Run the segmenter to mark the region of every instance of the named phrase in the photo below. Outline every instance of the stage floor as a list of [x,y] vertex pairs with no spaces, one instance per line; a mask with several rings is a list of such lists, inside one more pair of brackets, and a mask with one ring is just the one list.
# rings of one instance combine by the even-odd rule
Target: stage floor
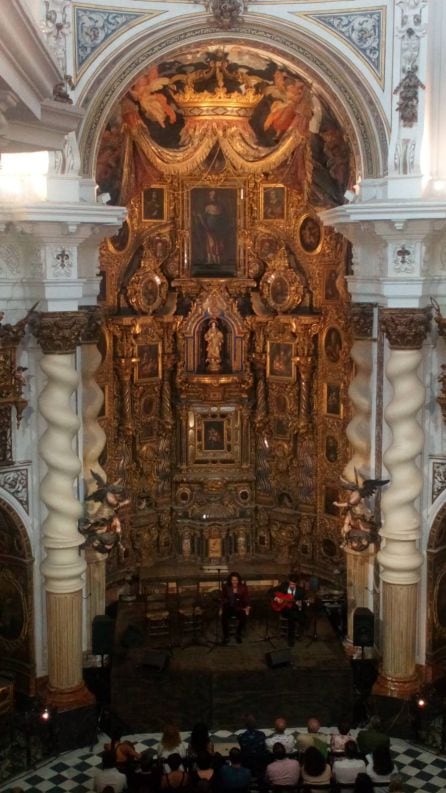
[[[318,639],[313,639],[315,621],[310,612],[308,628],[289,653],[289,664],[283,667],[269,668],[265,654],[272,653],[274,658],[288,652],[286,639],[279,635],[279,621],[273,613],[260,613],[258,617],[250,619],[243,643],[238,646],[233,638],[228,646],[222,646],[219,622],[216,617],[209,621],[199,639],[201,645],[168,647],[168,641],[151,642],[147,634],[144,602],[121,603],[118,612],[111,675],[111,703],[113,711],[130,730],[158,730],[168,719],[174,719],[182,729],[190,729],[195,722],[202,720],[225,729],[235,729],[245,712],[254,712],[260,723],[271,723],[277,715],[282,715],[293,723],[303,723],[315,712],[323,723],[336,723],[337,719],[351,710],[353,693],[351,668],[340,641],[325,614],[319,614],[316,623]],[[123,647],[122,639],[129,627],[141,640],[141,646]],[[167,661],[165,670],[153,669],[151,663]],[[191,638],[184,636],[185,643]]]

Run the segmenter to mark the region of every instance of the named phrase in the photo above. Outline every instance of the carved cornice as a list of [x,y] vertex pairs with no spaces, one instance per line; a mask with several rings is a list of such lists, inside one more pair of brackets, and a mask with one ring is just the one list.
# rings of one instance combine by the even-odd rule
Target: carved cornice
[[431,308],[417,309],[391,309],[387,309],[382,309],[380,317],[381,325],[387,337],[389,344],[392,349],[420,349],[430,329],[431,317]]
[[349,307],[349,317],[351,325],[353,337],[356,339],[371,339],[373,335],[373,314],[374,304],[370,303],[352,303]]
[[53,312],[43,313],[37,312],[30,318],[30,328],[33,334],[37,339],[41,347],[44,354],[67,354],[74,353],[80,342],[87,324],[87,317],[85,313],[75,312]]
[[81,342],[84,344],[93,344],[98,342],[104,321],[104,315],[102,310],[98,307],[91,307],[84,312],[86,317],[86,326],[82,333],[82,337]]

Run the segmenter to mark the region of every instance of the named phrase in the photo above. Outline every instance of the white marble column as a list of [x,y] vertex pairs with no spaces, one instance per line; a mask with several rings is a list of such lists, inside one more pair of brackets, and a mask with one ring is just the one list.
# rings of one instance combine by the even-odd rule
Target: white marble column
[[383,522],[382,532],[383,542],[378,558],[381,567],[382,599],[382,668],[376,687],[377,692],[395,696],[410,696],[417,688],[416,661],[417,593],[423,556],[418,549],[421,520],[417,502],[423,486],[423,479],[418,460],[424,441],[424,432],[420,423],[420,411],[425,401],[425,388],[419,377],[418,370],[422,360],[422,345],[429,328],[430,320],[429,310],[407,309],[383,309],[380,317],[390,346],[390,352],[385,373],[393,388],[393,396],[385,411],[385,418],[392,432],[392,440],[383,458],[392,482],[383,495],[381,503]]
[[44,354],[41,360],[41,367],[48,380],[39,397],[40,411],[47,424],[39,444],[39,452],[47,467],[47,472],[41,482],[41,498],[47,508],[47,516],[42,525],[43,543],[46,555],[41,567],[45,580],[47,620],[48,666],[48,702],[59,708],[75,707],[93,700],[82,680],[82,593],[85,562],[78,549],[83,539],[77,528],[82,507],[74,491],[75,481],[80,471],[80,462],[73,449],[73,444],[80,422],[73,408],[73,398],[79,379],[74,362],[74,353],[86,321],[84,315],[73,312],[55,312],[35,315],[31,324],[33,332],[38,339]]
[[[101,363],[101,357],[97,345],[100,330],[101,318],[99,311],[95,310],[87,313],[87,327],[82,339],[81,356],[83,427],[83,473],[86,496],[97,489],[97,484],[92,474],[94,472],[106,480],[106,474],[98,462],[106,442],[106,434],[97,420],[104,400],[104,394],[94,378]],[[105,613],[106,566],[106,555],[97,553],[89,547],[85,553],[87,568],[86,590],[87,602],[87,649],[91,652],[92,631],[91,627],[95,616]],[[91,507],[91,517],[97,506],[96,502],[87,502]]]

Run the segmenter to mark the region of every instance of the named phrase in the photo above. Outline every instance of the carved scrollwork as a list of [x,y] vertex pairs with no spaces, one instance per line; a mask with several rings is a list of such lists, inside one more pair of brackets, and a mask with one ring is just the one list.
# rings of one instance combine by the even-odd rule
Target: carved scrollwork
[[390,345],[391,349],[420,349],[430,329],[431,317],[431,308],[417,309],[393,309],[382,309],[381,316],[381,323]]
[[147,314],[153,314],[165,303],[168,290],[168,282],[164,275],[160,272],[158,260],[150,248],[147,246],[139,268],[135,274],[130,280],[126,288],[127,298],[130,304],[138,313]]
[[32,333],[37,337],[44,354],[67,354],[74,353],[77,347],[80,343],[87,324],[87,318],[86,314],[75,312],[51,312],[45,313],[35,312],[30,319],[30,326]]
[[271,307],[279,312],[286,312],[295,308],[301,303],[304,293],[304,284],[302,278],[289,267],[288,258],[285,247],[282,247],[276,255],[272,255],[267,264],[267,271],[260,281],[260,294],[264,301]]

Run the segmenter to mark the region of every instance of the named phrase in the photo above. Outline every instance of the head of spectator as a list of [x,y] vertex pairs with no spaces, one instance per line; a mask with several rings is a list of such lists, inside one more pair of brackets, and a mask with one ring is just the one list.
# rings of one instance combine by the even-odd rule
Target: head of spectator
[[172,724],[165,724],[161,737],[160,744],[166,749],[173,749],[181,743],[181,737],[178,729],[176,725]]
[[168,765],[172,772],[174,771],[178,771],[182,763],[182,759],[179,753],[173,753],[168,756],[167,761],[166,761]]
[[356,759],[358,756],[358,749],[355,741],[354,740],[350,740],[346,742],[344,749],[345,757],[348,759]]
[[103,769],[107,769],[114,768],[115,766],[115,753],[112,751],[107,750],[102,753],[102,765]]
[[287,726],[286,720],[282,717],[278,717],[275,721],[275,732],[278,734],[284,734]]
[[197,769],[202,771],[207,770],[212,767],[212,762],[211,755],[207,752],[201,752],[197,755],[196,762]]
[[240,749],[236,747],[234,747],[230,749],[229,756],[229,761],[232,767],[233,766],[241,766],[242,758]]
[[201,752],[208,751],[210,740],[208,726],[203,722],[197,722],[194,726],[191,732],[190,739],[190,747],[193,753],[197,755]]
[[320,727],[321,727],[320,722],[317,718],[313,717],[312,717],[308,719],[307,724],[307,729],[309,734],[319,733]]
[[154,757],[150,754],[150,750],[146,750],[141,754],[140,761],[140,768],[142,772],[147,773],[152,770],[154,762]]
[[400,774],[393,774],[389,782],[389,793],[403,793],[406,789],[404,784],[403,779]]
[[273,755],[275,760],[282,760],[286,758],[286,752],[285,748],[282,743],[278,742],[276,742],[273,746]]
[[372,716],[370,720],[368,725],[368,729],[377,730],[383,729],[382,728],[381,720],[379,716],[375,715],[376,716]]
[[245,721],[245,725],[246,729],[250,732],[254,732],[257,728],[256,720],[254,716],[250,714],[246,716]]
[[372,781],[369,776],[365,773],[359,773],[357,776],[354,784],[353,793],[374,793],[374,786]]
[[322,775],[325,769],[326,765],[325,759],[319,750],[311,746],[306,749],[304,754],[303,765],[303,769],[308,776],[316,777]]
[[389,776],[393,770],[393,762],[389,748],[383,745],[380,745],[373,751],[372,758],[373,769],[374,773],[380,776]]
[[350,732],[351,726],[351,722],[347,719],[341,719],[337,725],[338,731],[340,735],[346,735]]

